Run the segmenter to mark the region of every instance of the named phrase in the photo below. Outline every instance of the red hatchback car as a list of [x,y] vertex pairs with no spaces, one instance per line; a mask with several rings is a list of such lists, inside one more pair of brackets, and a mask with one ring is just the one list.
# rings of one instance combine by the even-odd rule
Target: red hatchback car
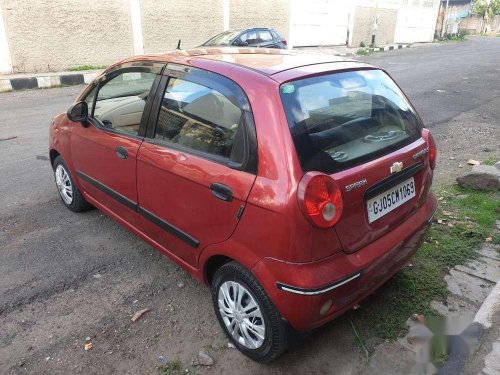
[[139,56],[112,65],[83,91],[69,111],[56,116],[50,128],[50,157],[62,202],[71,210],[80,211],[95,206],[166,255],[200,281],[211,286],[214,310],[222,327],[235,346],[249,358],[268,363],[286,349],[288,333],[309,331],[335,318],[372,293],[399,270],[422,243],[437,204],[430,190],[436,159],[436,148],[433,138],[402,91],[382,69],[344,58],[296,55],[284,51],[225,48],[174,52],[161,56]]

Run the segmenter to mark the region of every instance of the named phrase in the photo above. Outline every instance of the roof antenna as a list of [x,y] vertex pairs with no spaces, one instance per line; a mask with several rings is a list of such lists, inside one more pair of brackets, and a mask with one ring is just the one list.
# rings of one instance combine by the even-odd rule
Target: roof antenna
[[180,50],[181,48],[181,39],[178,40],[177,48],[176,49]]

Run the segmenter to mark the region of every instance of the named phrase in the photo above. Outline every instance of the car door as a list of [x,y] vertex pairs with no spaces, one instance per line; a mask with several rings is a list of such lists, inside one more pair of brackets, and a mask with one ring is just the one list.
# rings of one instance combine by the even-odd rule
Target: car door
[[161,78],[159,74],[163,65],[134,63],[134,66],[123,66],[107,74],[90,88],[85,98],[89,107],[89,122],[84,126],[77,124],[72,128],[71,141],[72,161],[78,180],[86,192],[123,219],[135,226],[140,226],[140,220],[137,212],[136,163],[137,152],[143,139],[146,128],[151,98]]
[[237,38],[235,40],[232,44],[236,46],[244,47],[248,46],[249,47],[256,47],[259,43],[257,31],[255,30],[250,30],[243,33]]
[[265,29],[259,29],[257,32],[257,38],[258,42],[257,47],[274,48],[280,48],[278,40],[275,39],[269,30]]
[[147,133],[138,155],[137,177],[141,219],[146,233],[175,256],[196,268],[200,252],[205,246],[223,241],[230,237],[236,227],[245,207],[246,201],[256,176],[256,140],[253,119],[247,99],[240,87],[225,77],[193,68],[169,64],[158,90],[157,98],[153,106]]

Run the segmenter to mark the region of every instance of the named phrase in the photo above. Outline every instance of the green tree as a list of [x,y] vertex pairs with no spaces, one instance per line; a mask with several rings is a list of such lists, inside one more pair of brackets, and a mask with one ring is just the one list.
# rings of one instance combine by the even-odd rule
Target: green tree
[[485,34],[489,32],[492,26],[490,26],[492,17],[500,14],[500,0],[479,0],[474,3],[473,13],[482,17],[483,19],[483,23],[481,33]]

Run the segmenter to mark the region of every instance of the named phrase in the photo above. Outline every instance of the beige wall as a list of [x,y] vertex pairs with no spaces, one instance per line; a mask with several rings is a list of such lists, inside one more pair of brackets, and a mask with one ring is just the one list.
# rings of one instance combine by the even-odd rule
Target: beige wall
[[223,31],[223,9],[222,0],[199,0],[195,1],[177,0],[141,0],[142,24],[145,53],[161,53],[176,48],[178,40],[181,39],[181,48],[190,48],[198,46],[213,36]]
[[289,1],[285,0],[230,0],[229,10],[230,8],[229,23],[231,29],[260,26],[273,28],[277,31],[287,40],[289,32]]
[[375,15],[378,15],[378,27],[376,31],[376,36],[375,45],[382,45],[394,43],[394,38],[398,12],[396,9],[389,9],[369,7],[355,7],[351,45],[356,48],[362,42],[367,46],[371,45],[372,34],[372,28]]
[[[481,16],[471,16],[465,18],[461,20],[460,24],[460,28],[466,29],[470,34],[480,34],[482,29],[483,24],[484,22]],[[500,34],[500,14],[492,18],[490,23],[491,29],[491,33],[496,34]]]
[[132,54],[132,43],[129,8],[129,0],[72,0],[68,1],[46,0],[0,0],[3,12],[13,68],[14,72],[22,72],[55,71],[86,64],[97,65],[106,65]]
[[[373,17],[378,14],[377,45],[393,44],[397,35],[398,41],[406,41],[409,35],[423,41],[421,36],[415,37],[417,28],[423,36],[429,27],[422,27],[424,19],[428,19],[432,30],[435,21],[432,12],[412,14],[440,0],[314,0],[213,0],[0,0],[0,5],[5,23],[6,43],[0,43],[0,67],[10,66],[11,61],[14,72],[35,72],[58,71],[81,65],[107,65],[137,53],[162,53],[176,48],[178,40],[182,41],[181,48],[194,48],[224,30],[224,20],[229,21],[230,29],[260,26],[272,27],[288,40],[291,24],[297,32],[299,26],[313,36],[320,16],[316,11],[322,7],[332,10],[323,14],[330,29],[324,28],[330,36],[337,31],[341,37],[334,39],[342,43],[349,27],[350,33],[350,45],[356,47],[363,41],[368,46],[371,42]],[[295,14],[295,24],[289,19],[292,1],[315,5],[314,11]],[[342,11],[344,16],[335,18]],[[432,32],[426,38],[432,38]]]

